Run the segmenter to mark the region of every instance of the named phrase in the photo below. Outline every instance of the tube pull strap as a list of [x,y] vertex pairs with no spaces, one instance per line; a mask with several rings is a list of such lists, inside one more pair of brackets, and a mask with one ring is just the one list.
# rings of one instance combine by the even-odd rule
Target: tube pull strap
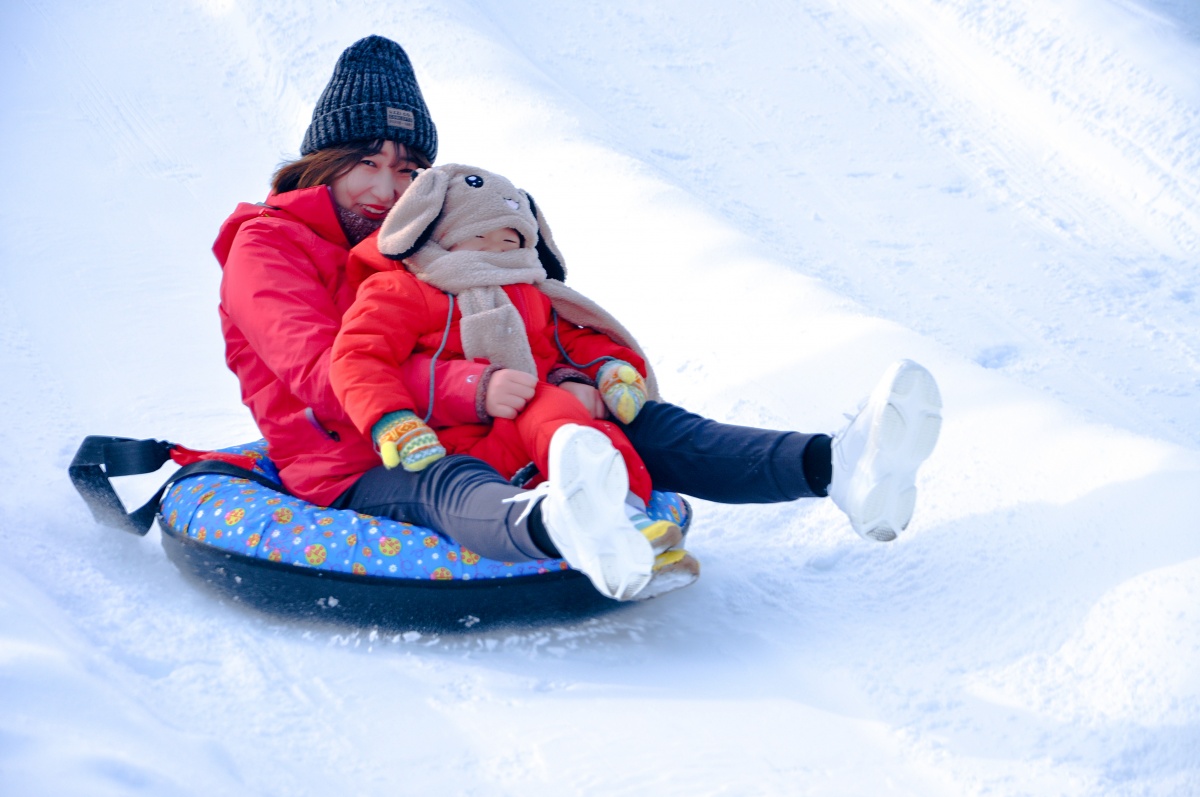
[[88,506],[98,523],[139,535],[146,534],[153,520],[161,490],[149,503],[132,513],[128,513],[110,483],[111,477],[150,473],[159,469],[169,458],[170,444],[163,441],[100,436],[87,436],[74,456],[68,471],[71,481]]
[[[162,496],[171,485],[180,480],[196,474],[218,474],[244,478],[281,493],[288,494],[282,486],[254,471],[233,463],[241,457],[211,452],[198,452],[164,441],[102,436],[88,436],[84,440],[68,468],[70,479],[98,523],[142,536],[147,533],[158,511]],[[127,511],[111,484],[113,477],[151,473],[161,468],[169,459],[184,464],[156,492],[147,503],[133,512]]]

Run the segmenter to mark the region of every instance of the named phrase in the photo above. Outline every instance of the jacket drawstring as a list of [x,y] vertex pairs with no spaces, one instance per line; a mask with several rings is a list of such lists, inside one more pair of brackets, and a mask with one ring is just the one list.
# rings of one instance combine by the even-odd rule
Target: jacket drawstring
[[554,329],[554,339],[559,352],[563,357],[565,362],[572,367],[582,371],[590,367],[599,363],[617,360],[618,358],[608,355],[603,355],[583,364],[576,363],[568,354],[560,340],[558,328],[558,315],[557,310],[552,309],[552,322]]
[[436,369],[437,360],[445,348],[450,334],[455,301],[455,296],[449,292],[445,292],[449,302],[446,324],[441,342],[431,360],[430,367],[430,381],[428,411],[423,420],[427,425],[434,413]]

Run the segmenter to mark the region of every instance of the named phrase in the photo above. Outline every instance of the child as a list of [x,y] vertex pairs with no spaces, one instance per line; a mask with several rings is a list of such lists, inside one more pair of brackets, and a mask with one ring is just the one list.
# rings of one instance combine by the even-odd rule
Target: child
[[[695,580],[700,566],[687,552],[675,548],[683,538],[678,526],[663,520],[652,524],[641,511],[652,492],[649,474],[619,426],[599,419],[572,393],[555,385],[566,378],[594,381],[607,408],[624,423],[632,421],[648,398],[658,398],[653,374],[631,335],[604,310],[552,277],[565,273],[546,224],[530,197],[502,177],[477,168],[450,164],[423,171],[393,207],[376,242],[369,240],[352,252],[348,268],[351,279],[363,281],[335,341],[330,368],[331,385],[355,425],[374,440],[386,467],[418,471],[449,453],[477,456],[509,478],[531,461],[549,480],[571,480],[576,460],[606,458],[613,461],[603,489],[635,496],[639,505],[596,525],[624,539],[621,556],[645,559],[647,549],[654,557],[645,581],[655,580],[654,594]],[[492,394],[507,387],[510,413],[488,412],[490,423],[461,424],[433,429],[417,413],[418,404],[400,374],[400,365],[419,352],[433,354],[433,359],[487,360],[479,391],[487,408],[501,407]],[[586,573],[604,594],[614,592],[605,562],[589,561],[575,536],[586,531],[555,520],[553,507],[547,507],[546,531],[569,564]],[[642,576],[615,590],[625,597],[648,597]],[[607,500],[595,498],[596,512],[612,511]],[[629,534],[640,531],[644,544]]]

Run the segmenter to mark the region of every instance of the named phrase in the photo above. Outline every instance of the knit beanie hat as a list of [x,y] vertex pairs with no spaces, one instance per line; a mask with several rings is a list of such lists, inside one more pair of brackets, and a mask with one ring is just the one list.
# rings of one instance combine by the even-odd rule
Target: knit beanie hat
[[301,155],[307,155],[324,148],[343,145],[353,141],[387,139],[419,151],[433,162],[437,153],[437,133],[416,80],[411,63],[401,46],[387,38],[373,35],[358,41],[343,52],[336,63],[332,77],[318,101],[301,147]]

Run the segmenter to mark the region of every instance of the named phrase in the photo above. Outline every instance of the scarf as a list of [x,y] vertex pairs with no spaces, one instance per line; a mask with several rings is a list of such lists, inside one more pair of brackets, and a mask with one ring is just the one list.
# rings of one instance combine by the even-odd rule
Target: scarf
[[355,246],[376,230],[380,228],[383,220],[372,220],[340,207],[335,203],[335,209],[339,223],[351,247]]
[[607,336],[619,345],[632,349],[646,362],[646,385],[649,399],[659,400],[656,378],[647,358],[633,336],[619,321],[593,301],[559,281],[548,278],[534,249],[525,248],[499,253],[458,250],[451,253],[431,240],[404,261],[410,271],[421,280],[442,291],[456,296],[462,316],[460,331],[466,359],[483,358],[496,365],[538,375],[521,316],[501,286],[522,283],[535,285],[548,299],[559,316],[570,323],[590,328]]

